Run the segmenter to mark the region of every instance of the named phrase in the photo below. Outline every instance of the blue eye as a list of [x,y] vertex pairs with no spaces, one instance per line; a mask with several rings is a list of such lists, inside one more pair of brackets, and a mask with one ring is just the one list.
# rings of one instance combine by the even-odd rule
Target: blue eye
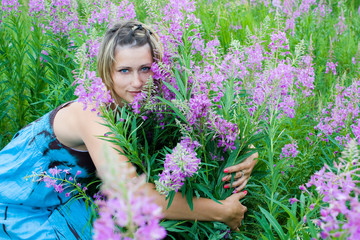
[[127,69],[120,69],[119,72],[124,73],[128,73],[130,71]]
[[150,70],[152,68],[148,67],[143,67],[141,70],[141,71],[146,72]]

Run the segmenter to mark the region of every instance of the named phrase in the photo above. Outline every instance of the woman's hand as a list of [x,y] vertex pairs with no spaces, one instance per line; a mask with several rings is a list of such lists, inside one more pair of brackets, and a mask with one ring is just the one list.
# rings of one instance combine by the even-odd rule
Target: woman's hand
[[225,216],[221,221],[228,225],[232,230],[238,230],[238,228],[241,224],[242,219],[243,220],[245,212],[247,211],[247,207],[241,204],[239,200],[243,198],[247,193],[247,191],[244,191],[239,193],[233,194],[227,198],[225,200],[221,201],[224,206],[225,211],[224,212],[224,216]]
[[228,188],[233,187],[234,189],[235,187],[234,192],[238,192],[242,190],[246,185],[250,177],[252,171],[257,162],[258,154],[257,152],[250,156],[241,163],[224,169],[224,173],[230,174],[223,177],[222,181],[227,182],[231,181],[231,173],[235,173],[234,179],[232,184],[230,187],[230,183],[225,184],[223,188]]

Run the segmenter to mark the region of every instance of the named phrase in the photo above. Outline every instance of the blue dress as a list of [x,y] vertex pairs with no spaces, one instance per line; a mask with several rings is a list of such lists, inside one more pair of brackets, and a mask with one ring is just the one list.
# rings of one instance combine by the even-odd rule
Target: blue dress
[[30,178],[26,180],[24,176],[30,176],[34,172],[39,173],[56,167],[60,169],[70,169],[73,178],[80,169],[81,174],[75,177],[78,182],[88,183],[93,177],[95,172],[95,168],[88,152],[76,150],[68,147],[59,142],[53,132],[53,123],[54,117],[58,110],[68,105],[68,103],[62,105],[20,130],[6,147],[0,151],[0,239],[29,239],[33,240],[42,239],[91,239],[90,210],[86,208],[85,202],[81,200],[69,201],[71,197],[66,197],[66,191],[59,193],[52,188],[47,188],[44,181],[34,181]]

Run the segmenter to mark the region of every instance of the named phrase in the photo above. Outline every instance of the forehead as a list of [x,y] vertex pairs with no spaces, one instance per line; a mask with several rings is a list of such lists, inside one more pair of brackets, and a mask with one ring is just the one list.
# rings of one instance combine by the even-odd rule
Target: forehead
[[146,44],[140,47],[136,46],[117,46],[115,50],[114,63],[115,67],[120,65],[129,66],[129,67],[134,66],[142,65],[150,63],[150,65],[153,61],[153,59],[150,44]]

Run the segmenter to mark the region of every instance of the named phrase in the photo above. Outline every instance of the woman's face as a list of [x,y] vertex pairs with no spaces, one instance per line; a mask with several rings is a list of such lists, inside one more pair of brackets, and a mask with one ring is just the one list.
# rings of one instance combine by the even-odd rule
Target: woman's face
[[127,102],[132,102],[135,96],[140,93],[143,87],[146,83],[148,81],[149,77],[153,75],[151,68],[153,61],[150,45],[148,44],[140,47],[131,47],[127,46],[123,47],[117,47],[115,51],[115,58],[112,75],[111,76],[114,83],[114,91],[119,97]]

